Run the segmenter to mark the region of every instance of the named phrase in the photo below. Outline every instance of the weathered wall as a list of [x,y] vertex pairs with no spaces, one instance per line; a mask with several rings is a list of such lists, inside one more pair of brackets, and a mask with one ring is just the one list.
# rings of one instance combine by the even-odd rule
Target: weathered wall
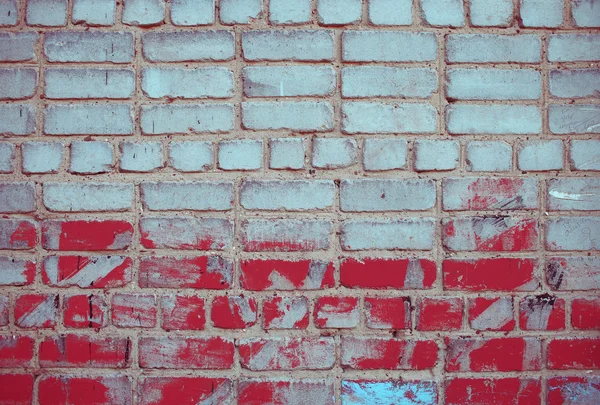
[[0,404],[383,404],[600,404],[600,178],[600,69],[600,2],[591,0],[241,0],[13,0],[0,0],[0,213]]

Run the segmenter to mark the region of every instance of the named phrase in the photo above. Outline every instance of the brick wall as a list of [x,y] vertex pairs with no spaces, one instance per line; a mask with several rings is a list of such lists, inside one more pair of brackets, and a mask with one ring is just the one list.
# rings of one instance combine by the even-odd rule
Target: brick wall
[[0,349],[0,404],[107,404],[472,405],[600,405],[600,67],[600,2],[593,0],[225,0],[9,0],[0,0]]

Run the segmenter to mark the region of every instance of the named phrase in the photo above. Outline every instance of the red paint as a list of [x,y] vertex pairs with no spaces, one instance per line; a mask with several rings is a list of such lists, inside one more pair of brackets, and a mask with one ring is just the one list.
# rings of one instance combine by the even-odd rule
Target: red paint
[[131,389],[131,381],[125,376],[101,376],[97,377],[85,376],[76,376],[66,375],[64,376],[55,376],[45,377],[40,381],[39,388],[39,401],[40,405],[62,405],[67,404],[90,405],[110,405],[118,403],[123,405],[132,404]]
[[27,374],[0,374],[0,404],[7,405],[31,405],[33,400],[33,392],[34,376]]
[[[281,260],[245,260],[240,262],[240,268],[241,272],[240,277],[243,289],[258,291],[274,289],[283,289],[287,290],[294,289],[302,290],[311,289],[322,289],[331,288],[335,286],[334,275],[334,266],[332,262],[327,263],[325,272],[322,279],[315,279],[312,283],[309,278],[311,275],[311,265],[315,266],[312,260],[301,260],[297,261]],[[274,284],[274,276],[285,279],[291,286],[282,288]]]
[[205,326],[206,320],[204,310],[204,299],[196,296],[184,296],[179,295],[175,296],[164,296],[162,302],[162,328],[166,330],[203,330]]
[[[565,330],[565,299],[545,295],[543,296],[534,296],[521,299],[520,304],[520,328],[524,330]],[[535,326],[529,327],[528,324],[531,317]],[[540,316],[543,313],[549,313],[548,319],[544,315]],[[540,318],[542,318],[542,324],[538,325]]]
[[37,240],[37,227],[35,223],[27,220],[23,220],[18,222],[17,228],[11,233],[10,240],[11,248],[15,248],[14,245],[24,245],[20,248],[29,249],[34,248],[36,244]]
[[461,329],[462,325],[463,303],[461,298],[422,298],[417,301],[417,313],[416,315],[417,329],[423,331],[448,331]]
[[367,327],[377,329],[411,329],[411,309],[409,297],[365,297],[364,304],[366,315],[366,321]]
[[501,378],[493,379],[483,378],[455,378],[446,382],[445,387],[445,405],[487,405],[491,404],[498,405],[541,405],[541,382],[539,379]]
[[[52,328],[56,326],[56,316],[59,303],[58,295],[40,294],[24,294],[17,297],[14,309],[15,319],[15,323],[22,328]],[[54,305],[54,312],[48,309],[48,305]],[[30,325],[31,321],[35,320],[34,324]],[[50,303],[47,302],[50,298]]]
[[223,250],[226,244],[221,242],[216,243],[212,237],[197,235],[194,243],[187,243],[169,244],[161,241],[159,236],[147,231],[141,231],[141,245],[145,248],[150,249],[167,248],[187,250]]
[[600,403],[600,377],[596,376],[591,377],[579,376],[570,376],[566,377],[558,377],[548,378],[547,387],[548,385],[547,405],[595,405]]
[[[217,399],[221,399],[221,397],[216,398],[215,392],[231,392],[231,380],[224,378],[184,377],[146,377],[141,379],[138,384],[139,398],[139,405],[196,405],[200,403],[206,403],[218,405]],[[207,402],[207,399],[211,399],[213,401]]]
[[504,207],[498,205],[501,203],[509,209],[515,209],[524,208],[523,204],[518,200],[522,195],[523,180],[518,178],[499,178],[487,177],[485,178],[478,178],[468,187],[469,193],[467,196],[463,196],[463,201],[464,209],[469,210],[485,210],[500,209]]
[[234,350],[233,340],[219,337],[209,337],[203,338],[176,336],[172,335],[159,337],[140,337],[139,342],[139,363],[141,368],[176,369],[228,369],[233,366]]
[[40,344],[40,366],[44,368],[57,367],[122,368],[128,367],[130,359],[131,343],[128,338],[94,337],[85,335],[65,334],[67,335],[55,335],[44,339]]
[[[487,310],[491,310],[492,305],[502,299],[501,297],[491,298],[478,297],[469,300],[469,321],[473,329],[474,327],[471,323]],[[514,318],[513,320],[512,303],[511,304],[511,313],[505,315],[510,315],[510,319],[504,323],[482,329],[480,330],[501,331],[510,331],[514,329],[516,325]],[[500,314],[496,317],[503,318],[505,314]]]
[[533,259],[505,258],[494,258],[492,259],[476,259],[468,260],[452,259],[444,260],[443,267],[444,288],[448,290],[485,291],[533,291],[540,285],[533,273],[537,264],[537,260]]
[[[319,399],[326,397],[332,398],[326,403],[320,402],[312,404],[314,405],[334,405],[334,396],[333,385],[323,381],[307,380],[295,380],[291,381],[285,380],[243,380],[238,383],[238,405],[287,405],[291,402],[296,403],[306,403],[312,396],[315,392],[319,392]],[[323,395],[324,392],[329,393],[329,395]]]
[[537,221],[534,219],[526,219],[520,220],[514,225],[509,228],[490,237],[482,231],[478,222],[487,223],[491,220],[503,222],[504,217],[490,218],[473,217],[475,218],[469,218],[451,219],[443,222],[444,246],[447,250],[463,250],[454,244],[469,246],[473,242],[475,251],[489,252],[504,251],[528,251],[537,249],[538,240]]
[[577,338],[555,339],[549,341],[547,354],[548,368],[558,370],[592,370],[600,369],[600,338]]
[[[56,250],[50,243],[51,239],[58,238],[59,244],[57,250],[91,251],[96,250],[114,250],[125,249],[130,246],[133,233],[133,227],[129,222],[117,220],[91,221],[77,220],[67,220],[65,221],[60,221],[58,227],[52,226],[56,221],[45,221],[42,226],[43,236],[43,244],[46,249]],[[55,235],[56,229],[60,229],[59,234]]]
[[[396,259],[374,258],[365,258],[359,260],[352,258],[342,260],[340,270],[341,284],[346,287],[353,288],[365,288],[382,289],[389,288],[400,289],[405,288],[428,289],[432,287],[436,279],[436,263],[427,259]],[[408,271],[411,269],[415,270],[411,273],[417,273],[417,281],[413,282],[419,285],[410,286],[411,277],[415,276]]]
[[232,264],[226,259],[218,258],[218,266],[215,267],[216,260],[213,260],[211,268],[209,265],[209,256],[179,258],[173,257],[146,257],[141,259],[139,273],[139,283],[142,288],[186,288],[209,289],[226,289],[231,286],[232,270]]
[[590,297],[588,298],[577,298],[572,300],[571,323],[575,329],[596,330],[600,329],[600,297]]
[[[263,306],[264,329],[305,329],[309,326],[308,305],[308,300],[304,297],[274,297],[265,299]],[[286,326],[282,326],[281,323],[285,318],[286,314],[292,310],[293,306],[297,311],[304,310],[304,314],[300,319],[296,319],[292,325]]]
[[212,302],[211,319],[215,327],[227,329],[242,329],[250,327],[256,323],[257,315],[257,303],[255,299],[241,296],[222,296],[214,298]]
[[112,324],[118,327],[128,328],[132,327],[149,328],[153,328],[156,324],[157,309],[154,295],[130,294],[115,294],[112,299]]
[[65,297],[63,301],[63,319],[65,327],[74,328],[101,328],[106,326],[106,320],[108,307],[103,297],[98,295],[74,295]]
[[[78,286],[75,281],[64,284],[65,281],[71,278],[77,278],[78,273],[85,270],[85,267],[94,264],[96,258],[92,256],[59,256],[57,265],[58,269],[57,283],[63,283],[64,287],[71,286],[77,286],[81,288],[116,288],[125,286],[132,280],[133,266],[133,261],[130,257],[126,257],[121,264],[117,265],[104,276],[95,280],[86,286]],[[48,275],[45,262],[42,266],[42,279],[45,284],[53,286],[58,286],[51,281]]]
[[[240,363],[243,368],[249,369],[254,371],[271,370],[306,370],[310,369],[317,370],[331,369],[333,366],[333,361],[330,365],[323,357],[325,352],[335,350],[333,340],[329,338],[303,337],[291,337],[283,339],[258,338],[253,340],[240,341],[238,347],[240,358]],[[254,364],[257,358],[259,362],[259,365]]]
[[315,300],[314,311],[314,322],[316,327],[321,328],[329,328],[333,327],[348,328],[356,327],[358,322],[358,318],[357,316],[355,324],[351,318],[353,313],[358,313],[358,298],[354,297],[342,297],[332,296],[330,297],[320,297]]
[[342,352],[346,351],[353,352],[355,348],[366,344],[369,348],[368,352],[370,356],[365,356],[354,360],[354,362],[346,364],[342,360],[342,367],[360,370],[372,370],[376,369],[395,370],[424,370],[433,368],[437,362],[438,356],[438,347],[435,341],[429,340],[412,340],[390,339],[372,338],[365,341],[356,341],[356,338],[350,337],[342,337],[341,344]]
[[34,341],[30,336],[19,336],[5,335],[0,337],[0,367],[4,368],[21,367],[28,367],[33,357]]

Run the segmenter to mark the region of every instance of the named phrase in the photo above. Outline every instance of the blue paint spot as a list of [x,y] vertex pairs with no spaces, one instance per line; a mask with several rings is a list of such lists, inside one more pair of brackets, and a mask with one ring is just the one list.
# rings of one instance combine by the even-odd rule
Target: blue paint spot
[[349,405],[433,405],[437,404],[437,388],[435,383],[431,381],[350,381],[344,380],[342,383],[342,405]]

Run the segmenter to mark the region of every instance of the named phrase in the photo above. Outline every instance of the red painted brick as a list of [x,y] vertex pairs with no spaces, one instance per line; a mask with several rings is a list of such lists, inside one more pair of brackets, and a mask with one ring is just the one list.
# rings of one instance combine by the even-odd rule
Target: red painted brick
[[67,250],[80,251],[115,250],[127,249],[130,245],[132,241],[133,231],[133,227],[130,222],[119,220],[100,220],[96,221],[74,220],[48,220],[43,222],[42,227],[42,244],[45,249],[52,250],[69,251]]
[[162,328],[166,330],[203,330],[205,326],[206,321],[204,309],[204,299],[196,296],[172,295],[174,294],[161,297],[162,319]]
[[63,321],[65,326],[71,328],[101,328],[107,326],[108,316],[107,318],[108,307],[103,296],[95,295],[74,295],[72,296],[66,296],[63,301]]
[[24,294],[17,297],[14,310],[15,320],[15,324],[22,328],[29,328],[33,329],[44,328],[52,328],[56,326],[56,319],[58,314],[59,300],[58,295],[42,294]]
[[451,251],[480,251],[484,252],[507,251],[527,251],[536,250],[538,243],[537,221],[533,219],[519,219],[497,216],[499,217],[476,217],[443,219],[442,224],[442,236],[444,247]]
[[365,258],[361,259],[347,258],[341,262],[340,270],[341,284],[346,287],[352,288],[395,289],[428,289],[432,287],[436,279],[436,263],[427,259],[398,259],[376,258]]
[[481,177],[479,178],[452,178],[444,179],[443,186],[443,205],[445,210],[471,210],[475,211],[482,210],[499,210],[532,209],[537,208],[537,180],[529,178],[507,178]]
[[234,355],[234,345],[232,339],[219,337],[195,337],[173,336],[164,336],[160,337],[142,337],[139,341],[139,363],[141,368],[174,369],[228,369],[232,367]]
[[118,327],[127,328],[133,328],[137,327],[144,328],[153,328],[156,324],[157,309],[156,308],[156,300],[154,295],[130,294],[115,294],[112,299],[112,324]]
[[409,340],[374,337],[363,337],[343,336],[341,340],[341,364],[343,368],[362,370],[384,369],[389,370],[420,370],[433,369],[438,359],[438,346],[433,340]]
[[24,367],[28,367],[33,357],[34,344],[34,340],[28,336],[15,335],[7,336],[0,336],[0,368]]
[[594,376],[587,377],[583,376],[569,376],[567,377],[557,377],[549,378],[547,384],[548,388],[547,399],[547,405],[595,405],[600,403],[600,377]]
[[0,219],[0,249],[21,250],[31,249],[35,247],[37,242],[37,225],[34,221],[23,219]]
[[273,297],[265,300],[263,304],[263,317],[265,329],[307,329],[309,322],[309,316],[308,301],[306,297]]
[[50,256],[45,258],[42,267],[42,279],[45,284],[55,287],[105,288],[116,288],[125,286],[132,280],[133,270],[133,262],[131,258],[123,256],[113,255],[108,256]]
[[493,258],[491,259],[452,259],[444,260],[443,267],[444,289],[449,290],[482,291],[535,291],[539,286],[539,282],[534,273],[538,261],[534,259],[504,258]]
[[514,329],[516,324],[514,317],[514,311],[512,297],[496,297],[490,298],[482,297],[478,297],[469,300],[469,323],[471,328],[476,330],[491,331],[510,331]]
[[541,341],[536,338],[515,338],[490,338],[486,339],[474,338],[446,338],[446,358],[445,369],[450,372],[465,371],[485,372],[490,371],[522,371],[539,370],[541,366]]
[[38,392],[39,404],[44,405],[82,404],[105,405],[117,404],[128,405],[132,404],[132,383],[129,377],[121,375],[90,376],[78,375],[54,375],[52,376],[45,376],[40,380]]
[[34,280],[36,272],[36,264],[31,260],[25,260],[8,257],[0,257],[0,286],[19,286],[30,285]]
[[257,303],[254,298],[241,296],[220,296],[214,298],[212,302],[211,317],[214,326],[218,328],[231,329],[242,329],[247,328],[255,324],[257,320]]
[[109,368],[124,368],[128,367],[130,362],[131,342],[128,338],[94,336],[70,334],[64,334],[60,335],[56,335],[45,338],[40,344],[39,349],[40,366],[44,368],[64,367]]
[[409,297],[365,297],[364,304],[366,319],[366,326],[373,329],[411,329],[411,305]]
[[541,381],[538,379],[522,378],[500,378],[494,379],[484,378],[455,378],[446,382],[445,387],[445,405],[486,405],[490,404],[499,405],[541,405]]
[[558,370],[585,370],[600,369],[600,338],[576,338],[556,339],[550,340],[548,344],[547,355],[548,368]]
[[314,323],[319,328],[352,328],[357,327],[360,320],[360,315],[358,307],[359,302],[357,297],[339,297],[334,296],[330,297],[320,297],[316,299],[314,310]]
[[418,330],[425,331],[444,331],[459,330],[462,326],[463,302],[461,298],[418,298],[416,305],[416,326]]
[[208,289],[228,289],[231,285],[233,274],[233,265],[231,260],[223,258],[219,256],[199,256],[197,257],[146,257],[141,259],[139,274],[139,283],[141,288],[185,288]]
[[180,404],[178,405],[211,404],[217,405],[231,403],[233,390],[231,380],[224,378],[184,377],[153,377],[141,377],[138,383],[138,405],[165,405]]
[[589,298],[576,298],[572,300],[571,315],[571,325],[576,329],[596,330],[600,329],[600,297],[591,297]]
[[33,393],[34,377],[29,374],[0,374],[0,394],[0,404],[7,405],[31,405],[33,400]]
[[239,262],[241,272],[240,277],[243,288],[250,290],[260,291],[265,290],[311,290],[331,288],[335,286],[334,275],[334,268],[333,263],[317,260],[304,260],[294,261],[273,259],[269,260],[252,259]]
[[262,405],[266,404],[275,405],[282,405],[310,403],[316,405],[334,405],[334,386],[332,381],[311,379],[297,379],[291,380],[285,379],[247,379],[239,382],[238,387],[238,405]]
[[522,298],[520,302],[520,328],[524,330],[565,330],[565,300],[561,298],[557,298],[546,294],[537,296],[530,296]]
[[335,360],[335,346],[334,339],[330,337],[308,337],[304,338],[290,337],[272,337],[268,338],[243,338],[238,341],[241,367],[254,371],[279,370],[327,370],[333,367]]
[[230,248],[232,239],[233,223],[229,220],[217,218],[202,218],[202,219],[187,217],[162,217],[160,218],[142,218],[140,222],[141,243],[144,248],[151,249],[166,248],[188,250],[225,250]]

